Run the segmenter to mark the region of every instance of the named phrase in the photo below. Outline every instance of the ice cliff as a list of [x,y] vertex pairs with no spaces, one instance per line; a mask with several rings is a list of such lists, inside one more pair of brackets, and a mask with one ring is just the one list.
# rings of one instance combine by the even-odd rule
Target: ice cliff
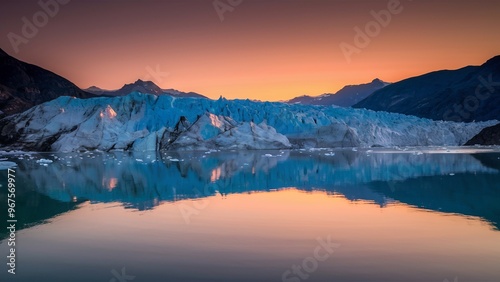
[[425,146],[462,145],[484,128],[499,123],[495,121],[475,123],[462,123],[435,121],[405,115],[357,109],[253,101],[247,100],[216,100],[149,95],[135,92],[123,97],[83,99],[61,97],[34,107],[22,113],[10,116],[0,120],[0,144],[1,148],[43,151],[110,150],[116,149],[131,150],[161,150],[252,149],[274,149],[306,147],[359,147],[382,146]]

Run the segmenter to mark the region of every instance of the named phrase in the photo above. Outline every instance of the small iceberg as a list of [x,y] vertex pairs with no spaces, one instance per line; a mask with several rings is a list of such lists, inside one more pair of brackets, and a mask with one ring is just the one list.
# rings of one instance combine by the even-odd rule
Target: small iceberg
[[17,165],[16,163],[8,161],[0,161],[0,170],[6,170],[10,168],[16,167]]

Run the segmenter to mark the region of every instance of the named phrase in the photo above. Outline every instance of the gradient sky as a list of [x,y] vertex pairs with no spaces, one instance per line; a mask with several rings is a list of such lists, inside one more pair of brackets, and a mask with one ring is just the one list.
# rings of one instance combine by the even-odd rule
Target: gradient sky
[[[305,94],[314,95],[334,92],[348,84],[366,83],[377,77],[383,80],[392,82],[438,69],[455,69],[467,65],[478,65],[500,53],[500,38],[498,30],[500,26],[500,1],[477,1],[451,0],[447,1],[401,0],[402,12],[392,15],[389,23],[362,48],[347,61],[340,47],[342,42],[355,46],[355,26],[365,30],[366,24],[374,20],[370,12],[384,10],[392,0],[347,1],[333,0],[245,0],[230,11],[224,13],[222,22],[211,0],[173,0],[159,1],[109,0],[97,1],[73,0],[63,5],[33,37],[20,45],[17,54],[8,37],[9,32],[22,36],[23,16],[33,22],[33,16],[42,9],[36,0],[7,0],[0,3],[0,47],[17,58],[43,67],[64,76],[82,88],[94,85],[107,89],[116,89],[139,78],[152,80],[161,87],[201,93],[210,97],[245,98],[276,101]],[[149,73],[154,70],[169,74],[154,77]],[[218,0],[225,4],[231,0]]]

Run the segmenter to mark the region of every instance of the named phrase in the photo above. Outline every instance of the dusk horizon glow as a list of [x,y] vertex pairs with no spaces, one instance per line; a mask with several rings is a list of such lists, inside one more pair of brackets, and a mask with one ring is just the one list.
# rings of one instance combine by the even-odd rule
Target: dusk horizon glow
[[[303,95],[315,96],[335,92],[346,85],[367,83],[377,78],[387,82],[394,82],[440,69],[456,69],[469,65],[480,65],[490,58],[500,53],[500,38],[495,36],[500,20],[497,15],[500,5],[498,1],[411,1],[407,0],[347,1],[283,1],[232,1],[238,5],[228,6],[229,1],[221,0],[219,10],[214,6],[215,1],[69,1],[44,0],[40,1],[3,1],[0,47],[12,56],[61,75],[83,89],[93,86],[112,90],[139,79],[152,81],[162,88],[172,88],[186,92],[193,91],[215,99],[219,97],[279,101]],[[58,3],[57,11],[37,27],[36,22],[44,21],[39,12],[44,10],[41,3]],[[30,39],[23,35],[25,19],[37,28]],[[22,37],[26,41],[13,43],[13,34]],[[352,46],[351,53],[347,55],[342,46]]]

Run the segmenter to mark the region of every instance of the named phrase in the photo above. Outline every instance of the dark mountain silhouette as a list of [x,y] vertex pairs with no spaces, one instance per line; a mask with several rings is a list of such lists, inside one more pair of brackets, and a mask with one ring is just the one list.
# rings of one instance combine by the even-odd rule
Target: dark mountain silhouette
[[335,105],[345,107],[349,107],[355,104],[364,99],[370,95],[374,92],[384,87],[389,84],[379,79],[374,79],[372,82],[364,84],[356,85],[349,85],[344,87],[340,90],[334,94],[325,94],[318,96],[307,96],[307,95],[296,97],[286,102],[288,103],[297,103],[309,105]]
[[405,114],[437,120],[461,121],[466,122],[491,120],[495,119],[500,120],[500,56],[496,56],[480,66],[469,66],[456,70],[443,70],[429,73],[397,82],[377,91],[352,107],[359,108],[364,108],[379,111],[385,111]]
[[497,125],[485,128],[479,133],[466,143],[465,145],[500,145],[500,123]]
[[13,114],[22,112],[34,106],[54,99],[61,96],[72,96],[80,98],[87,98],[96,96],[82,90],[66,79],[52,72],[37,66],[23,62],[12,57],[0,49],[0,116]]
[[140,79],[131,84],[126,84],[121,88],[117,90],[105,90],[95,86],[85,89],[89,92],[97,95],[112,96],[124,96],[129,94],[133,92],[139,92],[147,94],[162,95],[168,95],[178,97],[188,97],[203,98],[207,98],[207,97],[197,93],[193,92],[183,92],[173,89],[162,89],[153,82],[151,81],[144,81]]

